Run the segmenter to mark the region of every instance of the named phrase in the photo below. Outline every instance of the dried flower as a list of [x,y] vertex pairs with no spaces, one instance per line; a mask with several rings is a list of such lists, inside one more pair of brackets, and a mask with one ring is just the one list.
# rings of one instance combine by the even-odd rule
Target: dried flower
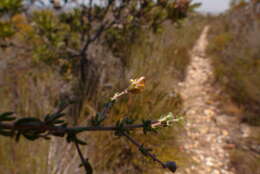
[[173,116],[173,114],[171,112],[166,115],[161,116],[161,117],[158,121],[158,123],[153,125],[153,128],[161,127],[165,127],[172,126],[170,125],[174,122],[179,122],[185,118],[178,116],[179,117]]
[[131,79],[130,81],[131,83],[127,90],[128,92],[133,93],[138,93],[142,92],[145,86],[144,81],[145,83],[145,77],[141,76],[143,77],[141,77],[137,79]]
[[163,116],[158,120],[161,124],[163,126],[170,126],[174,119],[173,115],[171,112],[167,114],[168,115]]

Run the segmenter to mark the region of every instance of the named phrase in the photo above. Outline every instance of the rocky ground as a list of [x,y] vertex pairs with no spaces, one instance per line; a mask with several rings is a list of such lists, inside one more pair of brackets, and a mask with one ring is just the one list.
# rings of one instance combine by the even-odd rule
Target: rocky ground
[[191,165],[185,168],[185,170],[180,170],[179,173],[192,174],[233,174],[234,170],[230,167],[229,154],[225,149],[233,148],[234,144],[230,144],[230,135],[231,127],[230,125],[236,121],[233,117],[223,115],[219,108],[219,103],[212,97],[219,94],[222,92],[213,85],[214,80],[213,71],[210,63],[210,59],[206,58],[205,52],[207,45],[207,34],[209,30],[209,26],[206,26],[191,53],[191,62],[187,69],[186,79],[181,83],[179,84],[180,88],[180,92],[184,101],[184,111],[186,116],[185,135],[183,138],[183,149],[190,155]]

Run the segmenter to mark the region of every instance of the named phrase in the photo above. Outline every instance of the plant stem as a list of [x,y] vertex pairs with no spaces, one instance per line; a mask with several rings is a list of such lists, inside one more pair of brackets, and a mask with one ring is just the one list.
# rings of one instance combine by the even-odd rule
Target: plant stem
[[[163,168],[167,168],[163,162],[156,157],[157,156],[151,153],[147,150],[146,152],[145,150],[145,155],[146,155],[153,159],[153,161],[158,162]],[[129,141],[140,149],[141,149],[145,148],[139,143],[127,134],[126,133],[122,133],[122,135],[126,137]]]
[[86,163],[83,155],[81,151],[78,143],[74,142],[78,153],[80,157],[82,164],[83,165],[86,172],[86,174],[88,174],[88,173],[87,170],[88,172],[88,167]]
[[[113,131],[117,130],[117,127],[115,126],[96,126],[98,127],[92,126],[85,126],[71,127],[53,126],[45,125],[43,124],[42,126],[36,125],[28,125],[14,126],[14,124],[12,123],[0,123],[0,128],[6,129],[9,130],[28,130],[30,129],[44,131],[48,131],[51,133],[60,133],[60,134],[68,132],[74,132],[93,131]],[[128,125],[124,126],[124,129],[130,130],[133,129],[143,128],[145,126],[142,124],[136,124],[134,125]],[[158,121],[152,121],[151,126],[153,127],[160,126],[160,122]]]

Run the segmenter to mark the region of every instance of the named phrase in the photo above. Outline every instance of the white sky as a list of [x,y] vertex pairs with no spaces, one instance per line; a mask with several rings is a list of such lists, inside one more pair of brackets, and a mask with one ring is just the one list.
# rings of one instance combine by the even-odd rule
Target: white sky
[[203,12],[218,13],[223,12],[229,8],[229,6],[230,0],[193,0],[193,2],[198,2],[202,3],[202,5],[198,10],[198,11]]
[[[230,0],[192,0],[192,2],[198,2],[202,3],[202,5],[198,10],[198,11],[203,12],[210,13],[208,12],[213,13],[218,13],[223,12],[229,8],[229,6]],[[42,0],[45,2],[49,3],[49,0]],[[83,1],[87,2],[90,0],[80,0]],[[99,0],[93,0],[96,1],[101,1]]]

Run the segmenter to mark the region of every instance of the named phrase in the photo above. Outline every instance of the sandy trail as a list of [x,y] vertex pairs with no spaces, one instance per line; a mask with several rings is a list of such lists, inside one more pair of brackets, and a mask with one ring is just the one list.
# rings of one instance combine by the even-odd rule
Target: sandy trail
[[229,168],[229,155],[224,148],[229,137],[229,133],[228,129],[218,126],[214,120],[218,117],[220,112],[218,108],[218,103],[212,99],[212,94],[219,92],[212,84],[214,78],[213,75],[213,69],[211,66],[210,59],[206,58],[205,52],[208,44],[207,39],[207,34],[209,30],[209,26],[205,26],[196,44],[191,53],[191,62],[187,69],[186,79],[180,84],[180,92],[184,102],[184,109],[186,117],[186,123],[185,127],[186,135],[183,140],[184,144],[184,149],[190,156],[192,161],[192,165],[188,166],[184,171],[180,171],[180,173],[193,174],[233,174]]

